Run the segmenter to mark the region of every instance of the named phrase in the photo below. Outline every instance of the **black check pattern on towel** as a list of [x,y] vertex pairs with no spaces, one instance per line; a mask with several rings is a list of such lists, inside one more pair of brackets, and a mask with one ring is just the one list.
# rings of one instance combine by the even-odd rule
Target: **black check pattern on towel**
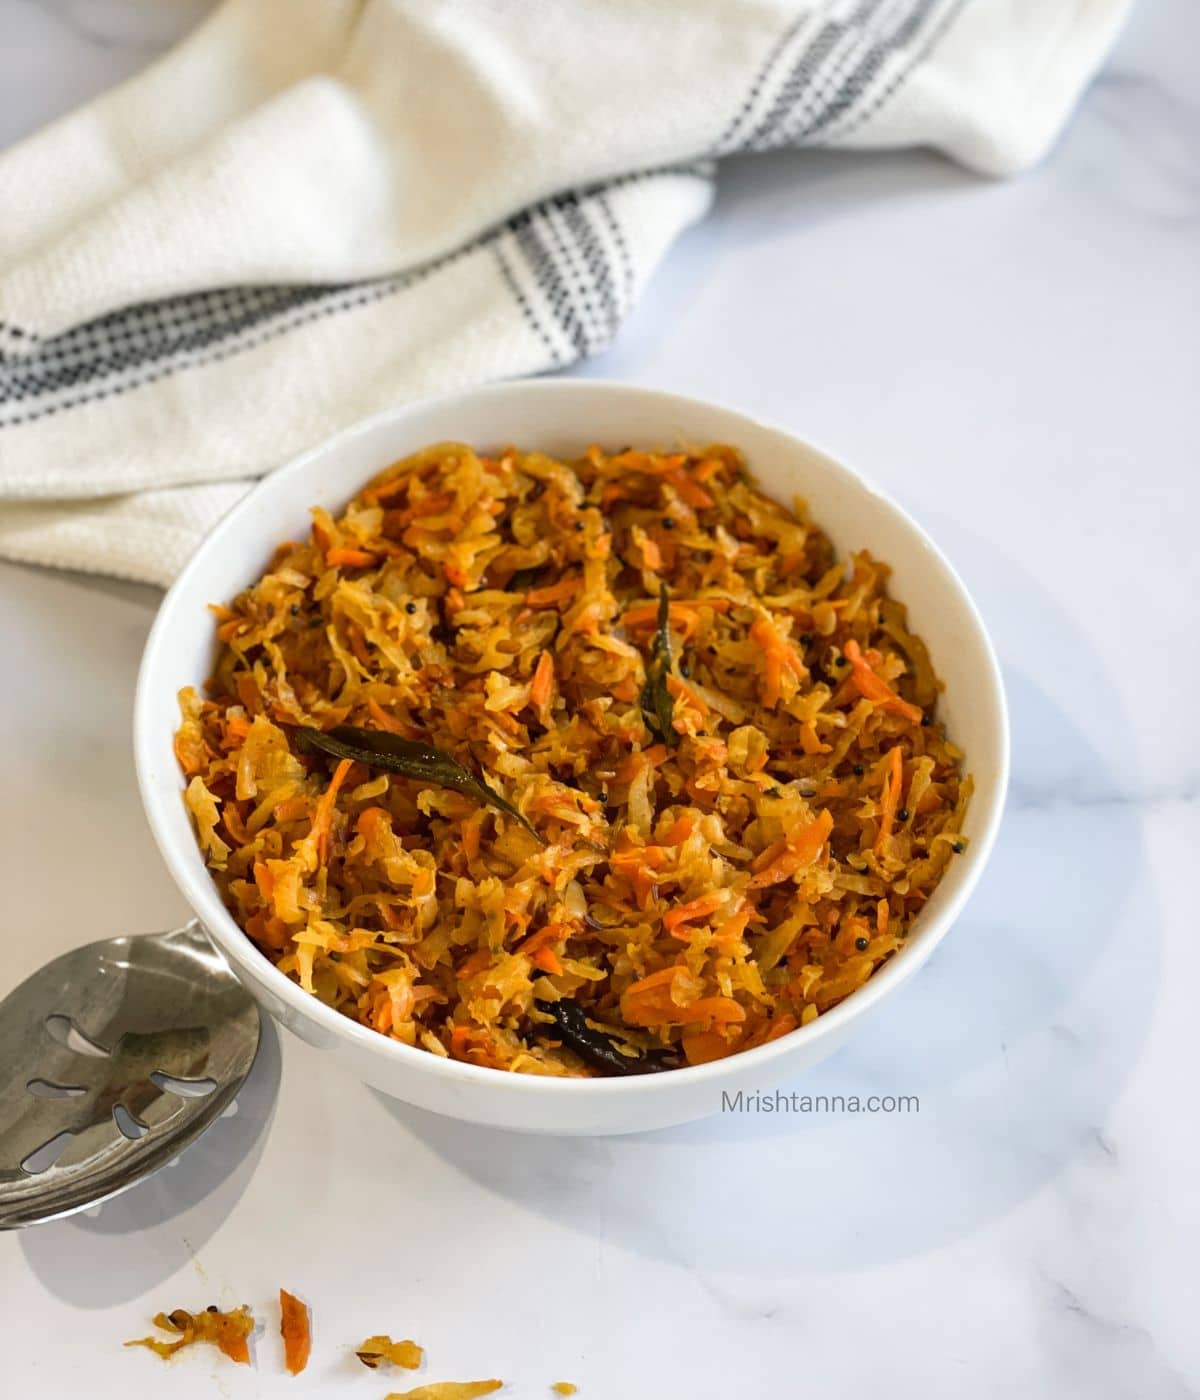
[[[607,347],[633,303],[637,281],[629,230],[624,229],[609,194],[632,181],[713,177],[711,161],[643,172],[602,186],[560,194],[529,208],[462,249],[409,272],[344,285],[228,287],[125,308],[42,343],[20,326],[0,326],[0,429],[121,394],[258,345],[267,339],[301,331],[305,324],[399,294],[456,260],[487,249],[522,316],[546,352],[549,367],[560,367]],[[714,156],[826,141],[859,124],[892,95],[965,0],[837,0],[820,11],[805,13],[780,36],[712,151]]]

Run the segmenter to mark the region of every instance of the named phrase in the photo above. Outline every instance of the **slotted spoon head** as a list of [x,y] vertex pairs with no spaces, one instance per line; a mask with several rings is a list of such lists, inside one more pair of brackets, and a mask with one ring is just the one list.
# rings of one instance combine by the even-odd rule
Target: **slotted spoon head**
[[227,1109],[253,1064],[261,1033],[257,1007],[195,921],[178,931],[99,941],[66,954],[39,970],[0,1003],[0,1228],[15,1228],[69,1215],[118,1194],[171,1161]]

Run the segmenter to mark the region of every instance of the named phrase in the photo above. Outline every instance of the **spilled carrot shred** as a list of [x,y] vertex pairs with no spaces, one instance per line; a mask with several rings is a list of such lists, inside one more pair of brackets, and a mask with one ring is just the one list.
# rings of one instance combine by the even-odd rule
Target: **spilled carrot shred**
[[403,1369],[415,1370],[420,1367],[424,1354],[423,1348],[409,1338],[395,1343],[388,1335],[378,1335],[367,1338],[356,1350],[356,1355],[363,1365],[374,1371],[385,1361]]
[[211,1306],[205,1310],[194,1314],[178,1308],[170,1313],[160,1312],[153,1318],[155,1326],[165,1331],[177,1334],[175,1340],[165,1341],[152,1337],[127,1341],[125,1347],[141,1346],[151,1350],[165,1360],[181,1350],[198,1342],[205,1342],[215,1346],[228,1358],[238,1364],[249,1364],[248,1338],[253,1330],[255,1320],[246,1306],[223,1312]]
[[279,1294],[281,1317],[280,1328],[285,1350],[285,1365],[290,1374],[295,1375],[303,1371],[307,1365],[311,1354],[311,1330],[309,1309],[302,1301],[288,1291],[281,1288]]
[[402,1392],[394,1392],[387,1395],[386,1400],[477,1400],[502,1388],[504,1383],[496,1378],[482,1381],[464,1382],[437,1382],[424,1385]]

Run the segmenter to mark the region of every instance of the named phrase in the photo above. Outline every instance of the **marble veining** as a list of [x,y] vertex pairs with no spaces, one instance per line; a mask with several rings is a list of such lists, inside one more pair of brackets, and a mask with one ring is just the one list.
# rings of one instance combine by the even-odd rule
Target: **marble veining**
[[[613,1140],[534,1140],[468,1127],[409,1109],[341,1076],[308,1047],[271,1031],[235,1114],[167,1171],[96,1213],[0,1241],[7,1385],[14,1396],[212,1395],[383,1394],[347,1350],[367,1330],[417,1337],[429,1350],[424,1380],[501,1375],[521,1398],[568,1378],[587,1396],[780,1397],[1174,1400],[1200,1393],[1194,1277],[1198,1251],[1194,871],[1200,840],[1200,674],[1195,393],[1199,370],[1200,10],[1192,0],[1144,0],[1076,119],[1044,166],[1012,184],[987,184],[926,155],[784,154],[742,161],[724,171],[714,214],[676,248],[616,347],[583,370],[724,400],[781,422],[859,464],[920,518],[963,574],[996,637],[1013,713],[1012,795],[994,861],[963,919],[929,964],[838,1056],[784,1088],[808,1095],[891,1095],[920,1100],[908,1113],[723,1113],[679,1129]],[[0,695],[9,748],[0,825],[7,893],[0,994],[48,957],[89,937],[170,926],[183,912],[141,818],[127,742],[134,672],[157,598],[150,590],[0,566],[0,655],[21,661]],[[0,0],[0,142],[7,143],[134,71],[208,10],[205,0]],[[161,1374],[153,1357],[121,1351],[157,1308],[249,1301],[266,1321],[252,1375],[188,1357]],[[271,1301],[281,1283],[313,1302],[318,1349],[304,1382],[281,1374]]]

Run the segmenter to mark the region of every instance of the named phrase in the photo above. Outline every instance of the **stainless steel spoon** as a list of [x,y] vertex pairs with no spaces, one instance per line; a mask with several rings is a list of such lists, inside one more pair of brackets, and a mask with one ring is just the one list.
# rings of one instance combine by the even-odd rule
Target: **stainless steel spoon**
[[85,1209],[121,1192],[170,1162],[226,1110],[252,1067],[261,1035],[258,1008],[196,922],[171,932],[95,942],[61,956],[31,976],[0,1003],[0,1230],[40,1223]]

